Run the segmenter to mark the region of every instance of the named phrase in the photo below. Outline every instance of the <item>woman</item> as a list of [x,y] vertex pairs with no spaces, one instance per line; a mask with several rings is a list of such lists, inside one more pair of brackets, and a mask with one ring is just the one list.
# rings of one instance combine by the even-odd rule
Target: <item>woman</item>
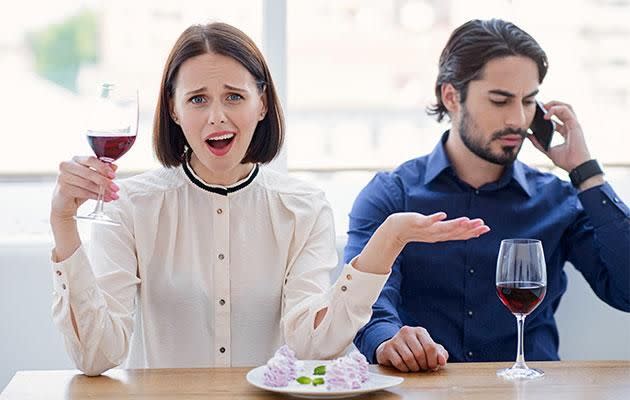
[[[263,364],[284,341],[302,358],[332,358],[343,352],[361,326],[369,320],[372,305],[387,278],[392,263],[406,242],[466,239],[488,231],[482,221],[462,219],[441,222],[445,215],[398,214],[389,219],[331,288],[329,274],[336,264],[335,239],[331,209],[322,192],[287,176],[259,166],[274,159],[283,141],[284,123],[273,82],[260,51],[245,34],[229,25],[216,23],[188,28],[179,38],[166,62],[154,122],[154,150],[163,167],[113,184],[116,168],[91,157],[77,157],[62,164],[52,201],[51,222],[56,247],[53,252],[55,287],[53,317],[63,334],[68,351],[79,369],[92,376],[123,363],[129,368],[233,366]],[[106,201],[117,200],[107,209],[123,226],[95,228],[88,260],[73,218],[80,203],[96,197],[99,185],[107,186]]]

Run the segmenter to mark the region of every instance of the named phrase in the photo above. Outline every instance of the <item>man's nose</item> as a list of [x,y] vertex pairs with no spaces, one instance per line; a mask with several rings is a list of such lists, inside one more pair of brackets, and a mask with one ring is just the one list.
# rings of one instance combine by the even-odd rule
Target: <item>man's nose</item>
[[506,118],[505,123],[507,127],[518,129],[524,129],[527,122],[527,117],[525,107],[521,104],[516,104],[509,108]]

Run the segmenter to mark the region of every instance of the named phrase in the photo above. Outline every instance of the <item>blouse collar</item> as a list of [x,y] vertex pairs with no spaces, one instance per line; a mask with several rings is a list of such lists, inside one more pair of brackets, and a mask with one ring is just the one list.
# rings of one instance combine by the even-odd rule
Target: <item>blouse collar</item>
[[191,182],[200,188],[207,191],[221,195],[226,196],[231,193],[241,190],[253,182],[259,171],[259,165],[255,164],[251,171],[246,177],[235,183],[228,186],[224,186],[206,183],[205,181],[196,174],[190,164],[190,159],[192,152],[188,151],[185,156],[182,165],[184,172]]

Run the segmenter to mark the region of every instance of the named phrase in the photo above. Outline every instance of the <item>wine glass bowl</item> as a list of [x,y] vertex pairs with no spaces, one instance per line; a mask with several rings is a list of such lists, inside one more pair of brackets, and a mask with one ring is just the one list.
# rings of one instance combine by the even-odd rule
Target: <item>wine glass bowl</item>
[[506,239],[501,242],[496,270],[496,290],[499,298],[504,305],[516,317],[518,338],[516,363],[510,368],[497,371],[497,375],[511,379],[531,379],[543,376],[544,372],[538,369],[531,369],[526,365],[524,357],[524,329],[525,317],[531,313],[541,303],[545,296],[547,283],[546,276],[546,266],[542,244],[539,240],[531,239]]
[[[86,123],[86,134],[88,142],[94,153],[101,161],[108,163],[114,162],[128,151],[135,141],[137,132],[139,108],[138,103],[138,91],[134,89],[110,83],[105,83],[100,86],[100,94],[90,105]],[[96,205],[93,212],[85,216],[75,216],[75,219],[95,223],[117,226],[121,225],[106,215],[103,210],[103,198],[104,188],[100,187]]]

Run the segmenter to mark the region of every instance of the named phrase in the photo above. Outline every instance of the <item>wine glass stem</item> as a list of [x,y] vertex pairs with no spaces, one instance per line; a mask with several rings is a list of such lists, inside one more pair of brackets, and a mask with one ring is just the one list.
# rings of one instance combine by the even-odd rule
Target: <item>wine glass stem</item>
[[513,368],[527,368],[524,357],[524,328],[525,314],[515,314],[517,321],[517,333],[518,337],[517,352],[516,362]]
[[103,202],[104,192],[104,187],[103,185],[99,185],[99,193],[97,198],[97,202],[95,208],[94,213],[99,214],[103,214],[104,200]]

